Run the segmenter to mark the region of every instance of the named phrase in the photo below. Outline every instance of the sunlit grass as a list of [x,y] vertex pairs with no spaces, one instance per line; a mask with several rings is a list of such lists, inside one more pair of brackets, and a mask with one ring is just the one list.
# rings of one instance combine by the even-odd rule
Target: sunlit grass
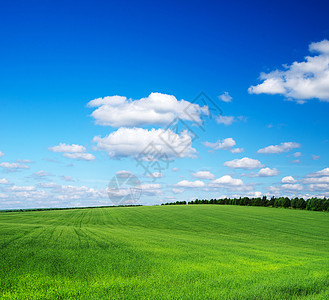
[[162,299],[329,299],[329,213],[270,208],[208,205],[187,206],[135,207],[127,208],[104,208],[52,211],[0,213],[0,299],[133,299],[137,298]]

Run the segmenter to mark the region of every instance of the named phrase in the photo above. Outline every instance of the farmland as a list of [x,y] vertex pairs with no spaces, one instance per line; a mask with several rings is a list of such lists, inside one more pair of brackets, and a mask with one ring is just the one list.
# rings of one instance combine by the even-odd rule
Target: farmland
[[168,206],[105,208],[16,212],[0,212],[0,299],[6,299],[166,299],[329,299],[329,213],[277,208],[249,207],[214,205],[191,205],[187,206]]

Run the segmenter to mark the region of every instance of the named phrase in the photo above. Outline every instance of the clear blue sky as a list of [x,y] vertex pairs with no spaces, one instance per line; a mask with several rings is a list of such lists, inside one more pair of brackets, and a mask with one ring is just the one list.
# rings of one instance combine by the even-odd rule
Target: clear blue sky
[[[138,201],[144,204],[157,204],[168,201],[235,196],[285,195],[290,196],[329,196],[329,144],[328,140],[329,86],[329,17],[329,3],[324,1],[166,1],[161,3],[154,1],[8,1],[1,3],[0,18],[0,208],[102,205],[123,202],[120,192],[124,194],[130,189],[123,188],[108,198],[106,188],[112,177],[128,178],[130,173],[137,177],[142,194]],[[177,116],[183,100],[192,102],[201,91],[207,94],[222,111],[211,118],[205,114],[203,128],[183,157],[169,153],[171,162],[156,177],[147,177],[134,158],[141,147],[169,124],[172,116]],[[97,106],[88,105],[92,100],[117,95],[127,98],[117,111],[109,101]],[[165,95],[174,95],[174,108],[170,108]],[[151,115],[155,109],[162,121],[155,121]],[[158,106],[163,100],[167,116]],[[192,129],[199,128],[190,120],[186,121]],[[96,114],[103,109],[109,109],[105,115]],[[134,120],[132,114],[138,114],[139,121]],[[309,55],[315,60],[304,60]]]

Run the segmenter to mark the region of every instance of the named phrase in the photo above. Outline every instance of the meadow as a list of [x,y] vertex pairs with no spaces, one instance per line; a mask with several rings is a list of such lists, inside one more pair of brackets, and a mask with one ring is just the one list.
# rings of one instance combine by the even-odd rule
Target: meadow
[[329,213],[277,208],[231,206],[227,205],[188,205],[180,206],[128,207],[15,212],[0,212],[0,299],[6,299],[329,299]]

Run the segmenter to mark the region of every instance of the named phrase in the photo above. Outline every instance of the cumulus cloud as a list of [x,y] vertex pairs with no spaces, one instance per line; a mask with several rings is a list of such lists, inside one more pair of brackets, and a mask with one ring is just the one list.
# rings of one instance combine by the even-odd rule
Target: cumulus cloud
[[264,166],[259,160],[253,159],[246,157],[245,157],[241,159],[233,159],[235,160],[225,162],[224,165],[225,166],[232,168],[248,169],[248,170],[252,169],[256,169],[260,168]]
[[312,191],[329,191],[329,184],[323,183],[319,184],[311,184],[309,185],[309,189]]
[[133,156],[138,157],[144,160],[170,160],[174,158],[195,157],[196,155],[196,150],[192,146],[192,139],[189,133],[185,130],[178,134],[169,129],[166,130],[162,129],[153,129],[149,130],[141,128],[128,128],[122,127],[107,136],[103,138],[96,136],[92,141],[97,144],[95,149],[102,151],[106,151],[111,158],[119,158]]
[[174,186],[178,187],[187,188],[200,188],[205,186],[205,183],[199,180],[193,181],[191,181],[183,180],[179,182]]
[[47,148],[50,151],[59,153],[63,153],[62,156],[68,158],[77,160],[92,161],[95,159],[95,156],[89,153],[86,153],[86,149],[84,146],[75,144],[69,145],[64,143],[60,143],[59,145]]
[[213,174],[208,171],[199,171],[197,172],[192,174],[192,176],[196,177],[194,178],[203,179],[213,179],[215,178],[214,174]]
[[224,93],[218,96],[219,99],[224,102],[230,102],[232,101],[232,97],[230,96],[228,92],[224,92]]
[[302,103],[309,99],[316,98],[322,101],[329,101],[329,40],[324,40],[320,42],[309,44],[309,50],[318,54],[314,56],[307,56],[303,62],[295,62],[288,66],[284,66],[284,70],[275,70],[269,73],[261,73],[260,78],[262,82],[256,86],[252,86],[247,90],[252,94],[279,94],[283,95],[287,98],[296,100],[300,103]]
[[297,152],[293,154],[292,155],[296,158],[297,158],[302,156],[302,153],[301,152]]
[[215,150],[219,150],[220,149],[225,150],[229,150],[233,153],[240,153],[244,151],[244,149],[242,148],[233,148],[236,144],[235,140],[232,138],[227,138],[225,139],[216,141],[215,143],[207,142],[202,143],[207,147],[211,148]]
[[266,168],[262,168],[261,171],[260,169],[257,175],[259,177],[270,177],[275,176],[279,174],[279,171],[275,168],[271,169],[267,167]]
[[22,164],[18,163],[14,163],[4,162],[2,163],[0,163],[0,167],[4,168],[8,170],[13,170],[24,169],[28,169],[31,168],[27,165]]
[[0,153],[0,157],[4,156],[5,155],[1,150]]
[[243,181],[241,179],[237,179],[233,178],[229,175],[225,175],[212,181],[209,184],[210,187],[240,187],[244,185]]
[[257,153],[269,154],[276,153],[282,153],[287,152],[293,149],[302,147],[301,146],[301,144],[294,142],[285,142],[278,145],[271,145],[264,148],[258,150]]
[[306,178],[302,181],[305,183],[312,183],[316,184],[323,183],[329,184],[329,176],[324,176],[320,177],[312,177]]
[[150,125],[160,125],[158,126],[169,124],[177,118],[187,121],[193,121],[201,124],[201,115],[209,115],[209,111],[207,106],[202,107],[196,104],[183,100],[177,100],[174,96],[160,93],[151,93],[148,97],[137,100],[127,99],[126,97],[116,96],[95,99],[89,102],[86,106],[96,108],[91,114],[97,124],[115,127],[130,127]]
[[308,174],[307,177],[312,177],[325,176],[329,176],[329,168],[325,168],[325,169],[312,173]]
[[283,183],[294,183],[297,181],[291,176],[285,176],[287,177],[283,177],[281,181]]
[[68,182],[72,182],[75,180],[70,176],[61,176],[61,179]]
[[51,147],[48,148],[49,151],[56,152],[64,152],[77,153],[81,153],[86,151],[86,149],[84,146],[75,144],[69,145],[64,143],[60,143],[59,145]]

